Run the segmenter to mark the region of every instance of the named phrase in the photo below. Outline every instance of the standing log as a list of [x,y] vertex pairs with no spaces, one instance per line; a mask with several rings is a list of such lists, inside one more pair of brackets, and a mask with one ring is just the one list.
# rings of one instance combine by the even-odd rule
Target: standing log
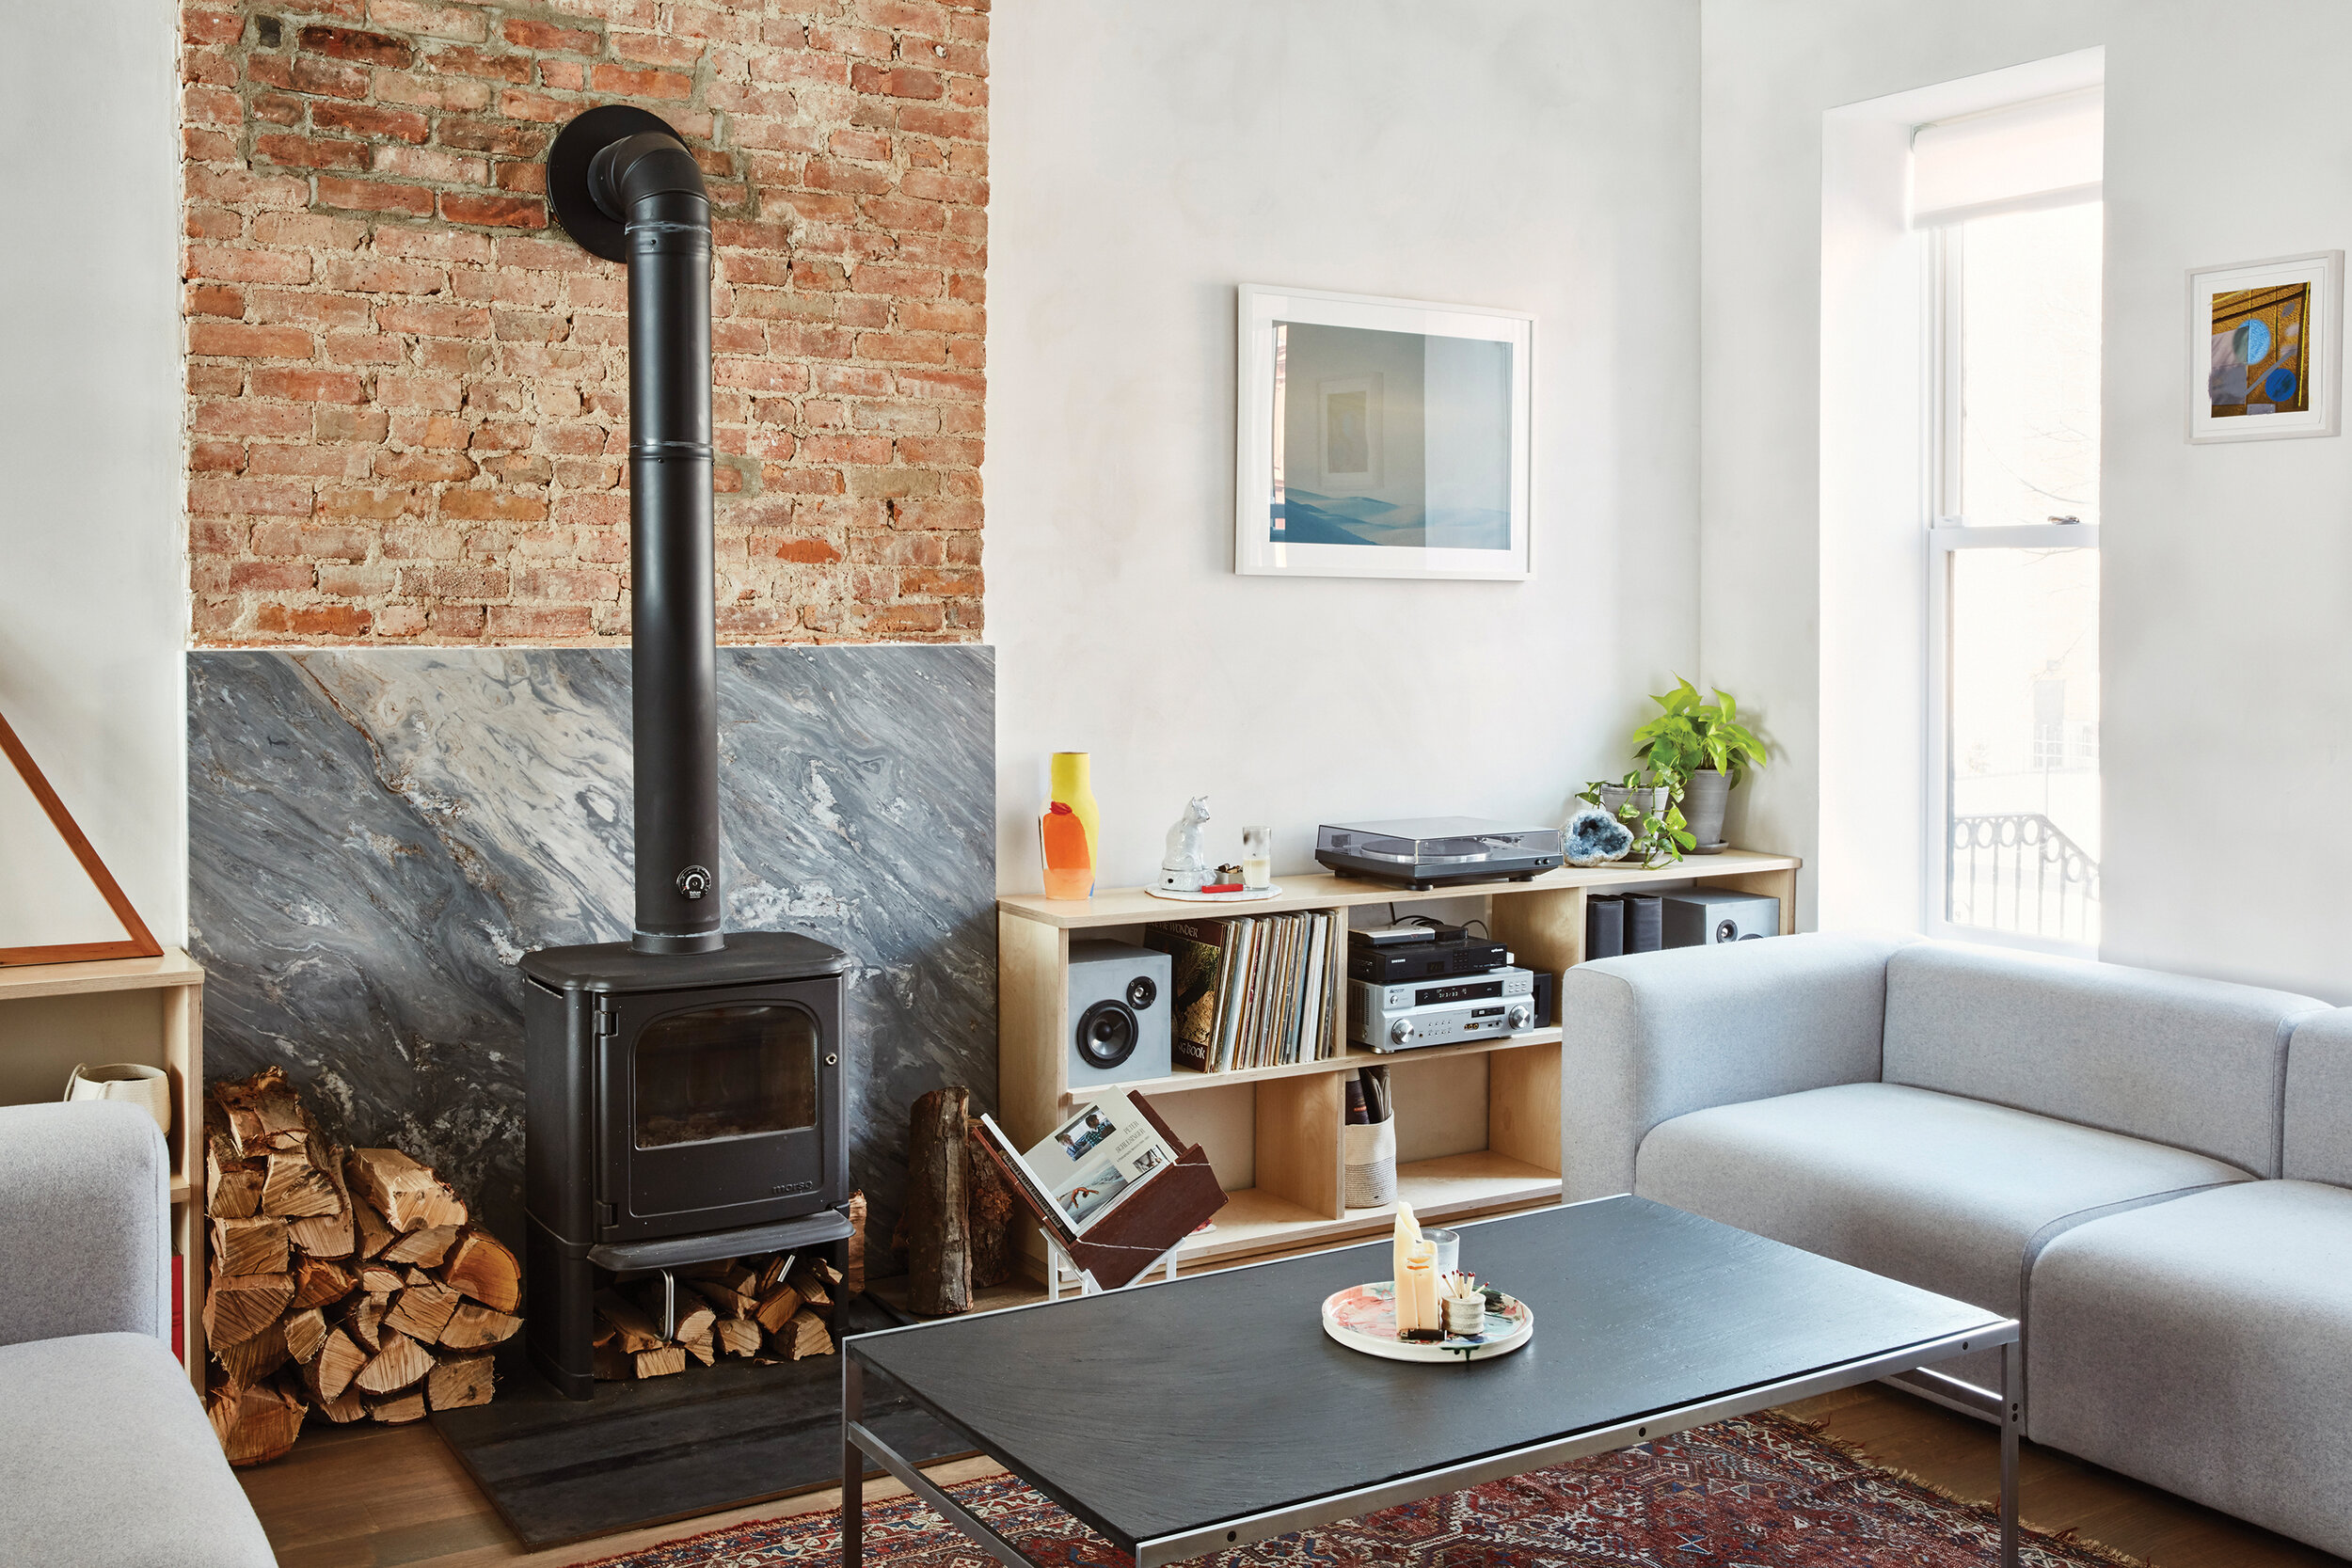
[[512,1251],[481,1230],[469,1230],[459,1240],[441,1263],[441,1282],[498,1312],[514,1313],[520,1302],[519,1266]]
[[977,1118],[967,1126],[968,1223],[971,1234],[972,1277],[975,1287],[997,1286],[1012,1280],[1016,1267],[1010,1229],[1017,1197],[1004,1172],[981,1143],[984,1133]]
[[439,1410],[469,1407],[491,1402],[494,1389],[493,1356],[484,1354],[442,1359],[426,1379],[426,1393],[431,1409]]
[[910,1113],[909,1169],[906,1196],[909,1273],[908,1305],[914,1313],[930,1316],[959,1314],[970,1309],[972,1279],[967,1221],[965,1130],[968,1092],[960,1086],[929,1091],[916,1100]]
[[345,1170],[353,1190],[373,1206],[391,1228],[404,1234],[425,1227],[464,1225],[469,1217],[465,1204],[426,1167],[400,1150],[389,1148],[354,1148],[346,1158]]

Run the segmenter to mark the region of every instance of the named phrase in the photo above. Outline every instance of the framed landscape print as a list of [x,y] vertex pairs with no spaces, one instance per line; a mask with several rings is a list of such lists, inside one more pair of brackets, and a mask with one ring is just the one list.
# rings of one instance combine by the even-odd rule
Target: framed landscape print
[[2193,269],[2188,275],[2189,372],[2187,437],[2192,442],[2216,442],[2338,435],[2340,427],[2341,334],[2344,251],[2335,250],[2228,266]]
[[1531,359],[1534,320],[1518,312],[1243,284],[1240,298],[1235,570],[1249,575],[1522,580],[1532,572]]

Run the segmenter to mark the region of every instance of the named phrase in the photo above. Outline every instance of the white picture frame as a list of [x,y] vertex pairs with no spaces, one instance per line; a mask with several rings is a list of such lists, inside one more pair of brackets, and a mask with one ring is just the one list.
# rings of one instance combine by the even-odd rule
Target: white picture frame
[[[1238,288],[1235,569],[1239,575],[1520,581],[1533,575],[1532,385],[1534,317],[1518,311],[1244,283]],[[1391,345],[1417,369],[1409,373],[1370,362],[1385,341],[1358,337],[1370,332],[1422,341]]]
[[[2186,273],[2186,440],[2195,444],[2338,436],[2341,428],[2342,325],[2344,250],[2336,249],[2256,261],[2192,268]],[[2278,309],[2239,311],[2233,330],[2223,331],[2217,316],[2217,297],[2301,290],[2301,323],[2278,332],[2266,322]],[[2280,389],[2300,392],[2300,406],[2276,410]],[[2286,353],[2298,335],[2300,370]]]

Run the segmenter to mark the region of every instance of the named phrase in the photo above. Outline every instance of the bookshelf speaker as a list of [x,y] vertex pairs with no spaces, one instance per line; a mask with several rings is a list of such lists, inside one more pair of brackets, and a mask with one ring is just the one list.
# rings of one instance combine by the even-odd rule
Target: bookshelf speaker
[[1164,1076],[1171,1072],[1171,960],[1167,953],[1110,941],[1073,942],[1068,968],[1069,1083],[1073,1092],[1122,1082]]

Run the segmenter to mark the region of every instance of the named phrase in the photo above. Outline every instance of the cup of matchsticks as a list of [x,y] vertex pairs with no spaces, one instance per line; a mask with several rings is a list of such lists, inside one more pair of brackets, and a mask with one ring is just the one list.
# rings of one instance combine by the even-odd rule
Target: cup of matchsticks
[[1439,1277],[1439,1303],[1444,1332],[1449,1338],[1482,1336],[1486,1330],[1487,1298],[1478,1287],[1475,1276],[1458,1272],[1448,1272]]

